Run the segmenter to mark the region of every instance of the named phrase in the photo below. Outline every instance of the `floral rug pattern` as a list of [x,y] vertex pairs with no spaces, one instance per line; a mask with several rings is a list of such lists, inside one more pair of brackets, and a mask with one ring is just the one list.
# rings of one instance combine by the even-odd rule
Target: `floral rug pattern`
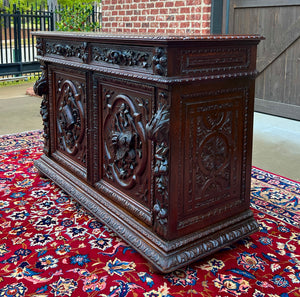
[[32,162],[42,155],[42,140],[40,130],[25,133],[0,137],[0,297],[93,296],[136,297],[215,296],[230,296],[277,297],[300,296],[300,237],[299,228],[300,218],[299,214],[300,184],[256,168],[252,172],[251,207],[260,226],[260,231],[230,246],[211,256],[184,268],[165,275],[150,272],[148,263],[139,254],[48,179],[40,178]]

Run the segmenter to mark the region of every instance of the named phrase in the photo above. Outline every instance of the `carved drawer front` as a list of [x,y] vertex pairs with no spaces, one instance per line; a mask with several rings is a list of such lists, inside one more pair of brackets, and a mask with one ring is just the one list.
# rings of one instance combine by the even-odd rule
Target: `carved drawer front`
[[245,172],[248,120],[248,94],[247,89],[228,89],[224,90],[182,96],[180,104],[181,122],[181,134],[184,141],[181,145],[181,156],[184,161],[181,172],[182,192],[178,201],[178,208],[179,216],[178,229],[182,229],[193,225],[204,228],[227,217],[229,212],[234,215],[243,211],[247,205],[245,201]]
[[152,179],[151,172],[151,142],[147,139],[145,127],[151,117],[153,105],[154,91],[153,87],[126,81],[120,81],[116,79],[111,79],[106,83],[104,77],[98,83],[98,96],[100,96],[102,104],[99,108],[101,130],[99,130],[99,141],[101,150],[99,160],[99,181],[96,186],[101,190],[105,192],[109,197],[150,225],[152,220],[150,211],[152,203],[151,190]]
[[56,71],[53,75],[55,89],[53,92],[53,102],[54,104],[53,109],[55,121],[54,122],[55,139],[54,146],[54,156],[58,162],[66,167],[73,172],[85,178],[86,178],[87,156],[87,139],[86,130],[87,126],[86,113],[86,82],[85,75],[81,73],[72,74],[65,71],[64,72]]

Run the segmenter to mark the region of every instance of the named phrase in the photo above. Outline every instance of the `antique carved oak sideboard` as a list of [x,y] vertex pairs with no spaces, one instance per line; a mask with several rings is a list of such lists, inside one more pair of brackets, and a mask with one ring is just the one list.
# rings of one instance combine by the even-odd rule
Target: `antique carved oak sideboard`
[[48,177],[84,206],[146,258],[154,269],[164,272],[169,272],[186,265],[256,231],[258,226],[250,209],[250,186],[254,89],[256,73],[256,48],[261,38],[257,36],[150,36],[130,35],[126,36],[86,33],[36,32],[38,57],[42,68],[42,75],[35,85],[35,92],[43,97],[41,107],[44,129],[44,154],[35,164],[40,173]]

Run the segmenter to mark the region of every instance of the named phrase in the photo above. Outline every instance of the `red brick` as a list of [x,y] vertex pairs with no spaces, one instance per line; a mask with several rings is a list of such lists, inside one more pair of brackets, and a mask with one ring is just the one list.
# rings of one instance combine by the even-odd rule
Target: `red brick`
[[160,14],[155,16],[155,21],[160,22],[162,22],[166,20],[166,19],[165,15],[162,15]]
[[210,22],[202,22],[202,27],[205,28],[209,28],[210,26]]
[[191,23],[189,22],[180,22],[180,28],[188,28],[189,27]]
[[174,7],[174,2],[172,1],[168,1],[165,3],[165,7]]
[[205,6],[207,7],[203,7],[203,12],[206,13],[210,13],[211,11],[211,7],[209,6]]
[[147,29],[139,29],[139,31],[138,29],[139,33],[146,33],[147,31]]
[[179,27],[179,23],[177,22],[171,22],[170,24],[169,22],[169,27],[172,28],[178,28]]
[[155,7],[158,8],[164,7],[164,2],[163,1],[159,1],[155,3]]
[[183,14],[189,14],[191,12],[191,8],[189,7],[184,7],[180,8],[180,13]]
[[168,15],[167,17],[167,21],[174,21],[175,18],[174,15]]
[[149,15],[150,14],[150,10],[146,9],[144,9],[143,11],[142,9],[142,14],[145,15]]
[[165,15],[169,13],[168,9],[161,9],[159,10],[159,14],[163,15],[161,14]]
[[178,14],[180,15],[176,15],[175,18],[176,21],[184,21],[186,18],[187,17],[183,14]]
[[176,1],[175,4],[176,7],[185,6],[186,5],[185,1]]
[[178,14],[179,12],[179,8],[170,8],[169,11],[170,14]]
[[160,28],[167,28],[168,27],[168,23],[166,22],[160,22],[159,25]]
[[191,7],[191,13],[194,13],[201,14],[201,6],[193,6],[195,7]]
[[160,34],[165,34],[167,30],[162,28],[158,29],[157,29],[155,33]]
[[202,16],[202,20],[206,21],[209,20],[210,20],[210,14],[203,14]]
[[148,22],[155,21],[155,17],[150,15],[149,16],[148,14],[147,19]]
[[154,8],[154,3],[147,3],[146,6],[148,8]]
[[210,29],[203,29],[202,32],[203,35],[210,35]]
[[158,15],[159,11],[158,9],[151,9],[150,11],[151,15]]

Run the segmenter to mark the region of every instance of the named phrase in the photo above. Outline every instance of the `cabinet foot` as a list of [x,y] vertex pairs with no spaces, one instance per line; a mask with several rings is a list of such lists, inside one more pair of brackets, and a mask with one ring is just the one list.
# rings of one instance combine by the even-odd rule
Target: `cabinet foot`
[[159,270],[153,265],[149,262],[148,263],[150,273],[155,274],[165,274]]
[[38,175],[42,178],[48,178],[45,174],[38,169]]

